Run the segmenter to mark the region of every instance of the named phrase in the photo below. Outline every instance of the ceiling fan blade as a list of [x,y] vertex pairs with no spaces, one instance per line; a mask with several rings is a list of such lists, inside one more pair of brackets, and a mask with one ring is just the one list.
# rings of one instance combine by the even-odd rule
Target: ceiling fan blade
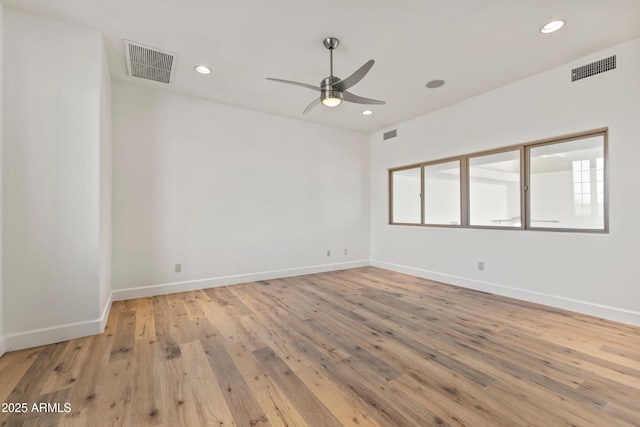
[[368,61],[351,75],[345,79],[342,80],[331,86],[335,89],[341,91],[343,91],[353,86],[359,82],[369,71],[374,64],[374,60],[372,59]]
[[306,114],[312,109],[319,104],[320,104],[321,100],[320,97],[318,97],[312,101],[305,109],[303,113],[304,114]]
[[361,104],[377,105],[381,105],[385,104],[385,101],[378,100],[361,97],[347,91],[343,91],[343,97],[344,101]]
[[318,91],[322,90],[319,88],[321,87],[314,86],[309,84],[292,81],[280,79],[272,78],[267,78],[267,80],[269,80],[288,84],[295,85],[307,88]]

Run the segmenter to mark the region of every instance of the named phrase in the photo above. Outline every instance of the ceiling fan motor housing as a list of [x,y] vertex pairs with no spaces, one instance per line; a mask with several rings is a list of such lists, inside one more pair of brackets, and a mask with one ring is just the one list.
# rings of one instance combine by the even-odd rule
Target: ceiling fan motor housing
[[331,76],[322,80],[320,84],[321,90],[321,101],[326,105],[328,104],[324,101],[327,99],[338,99],[340,100],[336,105],[340,103],[343,99],[342,91],[336,90],[332,86],[340,81],[339,77]]

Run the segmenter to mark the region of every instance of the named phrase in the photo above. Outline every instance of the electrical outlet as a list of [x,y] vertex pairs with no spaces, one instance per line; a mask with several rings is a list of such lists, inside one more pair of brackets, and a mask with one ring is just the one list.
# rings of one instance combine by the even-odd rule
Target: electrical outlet
[[327,257],[331,256],[331,251],[329,250],[326,251],[326,256],[329,256]]
[[345,256],[348,255],[348,249],[344,249],[344,254]]
[[175,272],[181,272],[182,270],[182,264],[180,263],[176,263],[175,266]]
[[480,271],[484,271],[485,269],[485,263],[481,261],[479,261],[478,264],[478,270]]

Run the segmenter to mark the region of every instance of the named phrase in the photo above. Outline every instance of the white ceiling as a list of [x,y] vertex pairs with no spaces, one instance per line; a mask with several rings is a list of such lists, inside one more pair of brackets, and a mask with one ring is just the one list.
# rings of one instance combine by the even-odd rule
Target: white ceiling
[[[326,0],[319,2],[298,0],[0,0],[6,6],[79,24],[103,33],[112,79],[158,88],[227,104],[363,132],[373,132],[628,40],[640,37],[640,0]],[[348,103],[332,108],[319,106],[303,117],[302,112],[317,94],[309,89],[266,81],[267,76],[318,85],[329,73],[329,56],[321,41],[328,36],[336,36],[342,41],[334,54],[334,73],[344,79],[369,59],[377,61],[368,75],[349,91],[358,95],[387,101],[386,105],[370,107],[375,113],[367,118],[359,113],[366,107]],[[174,82],[166,85],[126,76],[123,38],[179,54]],[[566,19],[567,25],[557,33],[541,35],[538,28],[552,19]],[[194,73],[193,66],[201,63],[211,66],[214,74],[205,76]],[[445,79],[446,85],[438,89],[426,89],[425,83],[434,79]]]

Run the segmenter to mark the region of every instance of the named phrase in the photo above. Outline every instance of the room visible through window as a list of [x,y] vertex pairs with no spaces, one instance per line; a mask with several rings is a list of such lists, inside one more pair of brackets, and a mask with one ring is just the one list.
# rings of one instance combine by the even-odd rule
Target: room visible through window
[[520,150],[515,150],[469,158],[469,224],[473,226],[520,227],[522,223],[521,208],[521,171]]
[[605,183],[604,158],[605,144],[603,135],[596,135],[564,142],[545,144],[529,148],[530,170],[529,196],[530,216],[530,228],[578,229],[583,230],[603,230],[605,226]]
[[556,231],[608,232],[607,158],[607,129],[527,144],[440,160],[389,170],[390,188],[390,224],[505,229],[526,229]]
[[460,160],[454,160],[456,161],[446,162],[429,165],[424,165],[424,220],[425,224],[441,225],[461,225],[461,173]]
[[421,224],[421,171],[420,167],[394,171],[391,178],[392,183],[393,204],[392,217],[394,223],[417,224]]

